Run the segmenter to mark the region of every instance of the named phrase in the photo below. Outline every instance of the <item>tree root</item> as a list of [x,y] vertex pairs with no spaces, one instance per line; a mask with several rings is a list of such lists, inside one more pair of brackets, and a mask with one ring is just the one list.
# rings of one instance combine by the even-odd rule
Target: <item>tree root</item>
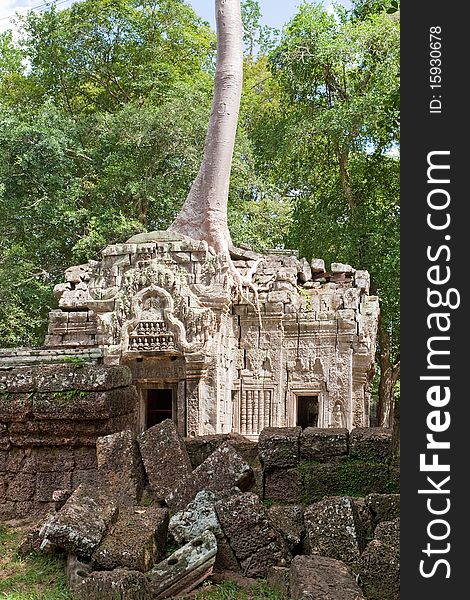
[[[258,317],[260,329],[264,328],[262,325],[261,306],[259,301],[258,286],[253,281],[253,277],[256,272],[261,259],[257,259],[246,275],[242,276],[238,271],[235,266],[229,254],[228,261],[229,273],[232,279],[237,295],[237,297],[241,299],[251,306],[256,312]],[[248,296],[244,294],[244,288],[247,288],[252,291],[255,298],[255,302],[252,302]]]

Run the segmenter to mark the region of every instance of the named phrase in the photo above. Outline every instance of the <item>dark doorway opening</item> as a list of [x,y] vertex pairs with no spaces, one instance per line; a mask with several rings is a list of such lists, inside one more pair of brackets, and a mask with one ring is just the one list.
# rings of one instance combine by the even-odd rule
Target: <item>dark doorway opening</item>
[[318,427],[318,415],[319,409],[318,400],[318,396],[297,396],[297,425],[303,428],[310,427]]
[[148,389],[147,392],[146,427],[147,429],[167,419],[173,419],[173,389]]

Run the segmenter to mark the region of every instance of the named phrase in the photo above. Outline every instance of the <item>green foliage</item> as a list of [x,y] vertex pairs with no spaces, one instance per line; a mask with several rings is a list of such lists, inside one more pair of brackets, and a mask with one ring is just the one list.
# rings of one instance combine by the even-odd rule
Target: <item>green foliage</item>
[[214,35],[183,0],[85,0],[74,4],[68,9],[57,11],[54,7],[41,13],[31,12],[21,19],[25,34],[22,45],[31,65],[31,77],[45,96],[51,96],[70,114],[99,111],[114,112],[129,102],[162,102],[171,93],[175,81],[190,80],[199,76],[208,60],[214,44]]
[[351,12],[337,6],[334,15],[319,4],[305,2],[283,31],[281,41],[269,56],[272,79],[258,88],[261,101],[250,107],[250,117],[247,124],[254,144],[257,170],[274,184],[291,203],[293,211],[285,241],[288,246],[299,249],[302,256],[324,258],[326,263],[344,262],[371,272],[371,293],[380,295],[382,316],[381,326],[388,335],[380,337],[395,362],[399,355],[399,157],[399,20],[397,14],[389,14],[390,3],[372,7],[371,3],[356,3]]
[[[44,338],[48,312],[53,305],[52,289],[68,266],[98,258],[106,244],[123,242],[137,232],[167,228],[182,204],[200,165],[212,94],[215,35],[183,0],[84,0],[62,11],[53,7],[21,17],[22,37],[17,45],[9,31],[0,36],[0,293],[0,346],[39,345]],[[387,14],[396,4],[382,0],[356,0],[351,12],[339,7],[336,17],[317,5],[304,2],[281,36],[263,26],[258,0],[242,2],[246,49],[244,89],[229,195],[229,224],[234,244],[246,243],[258,250],[295,247],[304,255],[345,262],[371,270],[373,291],[381,296],[384,324],[391,337],[393,356],[398,354],[399,333],[398,158],[398,14]]]
[[285,600],[285,596],[274,590],[264,580],[251,586],[242,588],[234,582],[229,581],[218,585],[210,585],[207,590],[201,592],[195,595],[197,600]]
[[18,530],[0,525],[0,596],[6,600],[66,600],[70,598],[67,588],[63,561],[53,556],[39,555],[32,553],[25,557],[16,555],[16,549],[19,543],[21,534]]
[[274,47],[276,38],[279,33],[276,29],[261,24],[262,15],[258,0],[242,0],[241,5],[241,9],[244,32],[244,39],[245,49],[248,57],[253,58],[258,50],[265,53]]

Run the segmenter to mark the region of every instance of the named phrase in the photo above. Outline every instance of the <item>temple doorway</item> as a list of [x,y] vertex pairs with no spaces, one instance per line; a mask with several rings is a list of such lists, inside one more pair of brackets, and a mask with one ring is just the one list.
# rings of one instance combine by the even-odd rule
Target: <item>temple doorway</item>
[[154,389],[150,388],[146,390],[146,419],[145,428],[147,429],[167,419],[174,420],[174,406],[173,389],[169,388]]
[[297,398],[297,425],[303,428],[312,427],[318,427],[319,405],[318,396],[299,396]]

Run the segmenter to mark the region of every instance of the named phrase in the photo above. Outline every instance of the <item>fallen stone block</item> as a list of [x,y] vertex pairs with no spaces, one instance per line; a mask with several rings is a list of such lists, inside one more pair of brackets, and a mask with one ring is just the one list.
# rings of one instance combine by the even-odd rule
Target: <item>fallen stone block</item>
[[281,535],[272,524],[264,507],[257,495],[250,493],[236,495],[228,499],[219,501],[216,505],[217,515],[223,531],[236,557],[240,563],[244,575],[248,577],[265,577],[270,566],[285,566],[290,558],[290,554]]
[[376,530],[375,528],[374,538],[388,545],[393,547],[398,550],[400,545],[400,518],[397,518],[390,521],[383,522],[377,525]]
[[209,530],[216,536],[217,542],[217,556],[214,568],[216,570],[228,570],[236,572],[240,570],[239,564],[225,537],[218,519],[215,508],[215,504],[219,499],[215,493],[207,490],[203,490],[197,494],[194,500],[182,511],[176,514],[170,519],[169,532],[178,544],[182,544],[187,543],[200,536],[205,531]]
[[40,530],[41,547],[45,548],[49,545],[60,547],[82,559],[88,559],[101,541],[109,525],[117,515],[118,509],[116,502],[104,489],[94,486],[83,484],[78,487],[59,511],[48,518]]
[[305,535],[304,508],[299,505],[275,505],[268,509],[268,515],[273,525],[282,535],[291,553],[294,549],[299,547]]
[[312,273],[316,274],[325,272],[325,264],[323,259],[313,258],[315,259],[312,259],[310,264],[312,272]]
[[371,512],[374,524],[375,525],[384,521],[389,521],[397,518],[400,514],[400,494],[369,494],[365,499],[366,504]]
[[183,440],[179,434],[173,421],[168,419],[150,428],[138,437],[138,441],[143,462],[148,479],[150,487],[156,499],[162,500],[167,498],[175,486],[175,482],[185,479],[192,473],[192,466]]
[[79,600],[152,600],[148,582],[144,574],[137,571],[132,571],[120,568],[112,571],[105,571],[93,572],[87,577],[82,580],[74,589],[74,599]]
[[158,561],[162,558],[167,535],[169,518],[168,510],[156,507],[136,507],[121,509],[117,521],[109,527],[107,532],[100,544],[93,554],[92,558],[94,566],[99,569],[110,570],[121,567],[136,571],[146,572]]
[[341,561],[329,557],[319,556],[296,556],[292,561],[290,569],[290,597],[294,600],[363,600],[364,596],[350,568]]
[[400,555],[399,532],[399,518],[392,521],[380,523],[376,528],[375,537],[367,546],[356,563],[356,569],[361,579],[364,591],[370,600],[400,600]]
[[253,482],[253,471],[249,464],[235,451],[229,443],[225,442],[198,467],[169,493],[165,499],[172,512],[176,512],[185,508],[194,498],[199,491],[208,490],[216,493],[225,491],[237,487],[243,491],[249,488]]
[[349,437],[349,450],[351,458],[367,462],[387,463],[391,460],[392,446],[392,434],[391,429],[377,427],[373,428],[357,428],[352,430]]
[[169,598],[188,593],[205,580],[212,572],[217,552],[217,540],[212,532],[206,531],[199,537],[179,549],[169,557],[154,567],[146,575],[149,581],[149,586],[154,600]]
[[271,588],[289,598],[289,589],[290,569],[286,567],[271,566],[268,571],[267,580],[270,587]]
[[229,434],[218,434],[202,436],[198,436],[193,438],[185,438],[185,443],[191,462],[193,468],[197,468],[201,464],[216,450],[226,441],[250,464],[256,461],[258,453],[257,451],[258,447],[257,443],[237,433],[231,433]]
[[222,533],[221,527],[216,514],[215,507],[218,498],[215,493],[208,490],[203,490],[198,492],[194,500],[188,504],[186,508],[172,516],[169,523],[169,532],[173,537],[177,544],[185,544],[200,536],[206,530],[212,531],[216,536]]
[[301,503],[303,491],[301,480],[301,474],[296,467],[291,469],[281,469],[270,471],[265,473],[264,482],[264,499],[277,502],[290,503]]
[[303,430],[300,437],[300,458],[304,460],[311,460],[323,462],[327,462],[333,458],[347,455],[348,451],[348,437],[349,433],[347,429],[341,429],[333,428],[329,429],[309,427]]
[[265,469],[284,468],[295,467],[299,460],[299,441],[302,430],[300,427],[284,428],[273,428],[265,428],[260,434],[258,444],[258,450],[260,459]]
[[304,514],[307,536],[307,543],[310,554],[316,554],[340,560],[348,564],[352,564],[357,560],[364,545],[364,541],[359,539],[357,524],[359,519],[355,505],[350,497],[328,497],[306,508]]
[[373,538],[373,534],[375,526],[372,514],[366,502],[365,498],[355,497],[351,499],[357,513],[356,529],[358,537],[364,543]]
[[76,556],[72,554],[68,554],[67,557],[66,568],[65,568],[67,583],[70,590],[74,592],[77,587],[83,582],[86,577],[90,574],[91,570],[90,564],[81,562]]
[[104,480],[109,488],[122,506],[133,506],[141,500],[144,484],[144,472],[138,444],[131,430],[121,432],[98,438],[96,444],[96,451],[99,480]]

